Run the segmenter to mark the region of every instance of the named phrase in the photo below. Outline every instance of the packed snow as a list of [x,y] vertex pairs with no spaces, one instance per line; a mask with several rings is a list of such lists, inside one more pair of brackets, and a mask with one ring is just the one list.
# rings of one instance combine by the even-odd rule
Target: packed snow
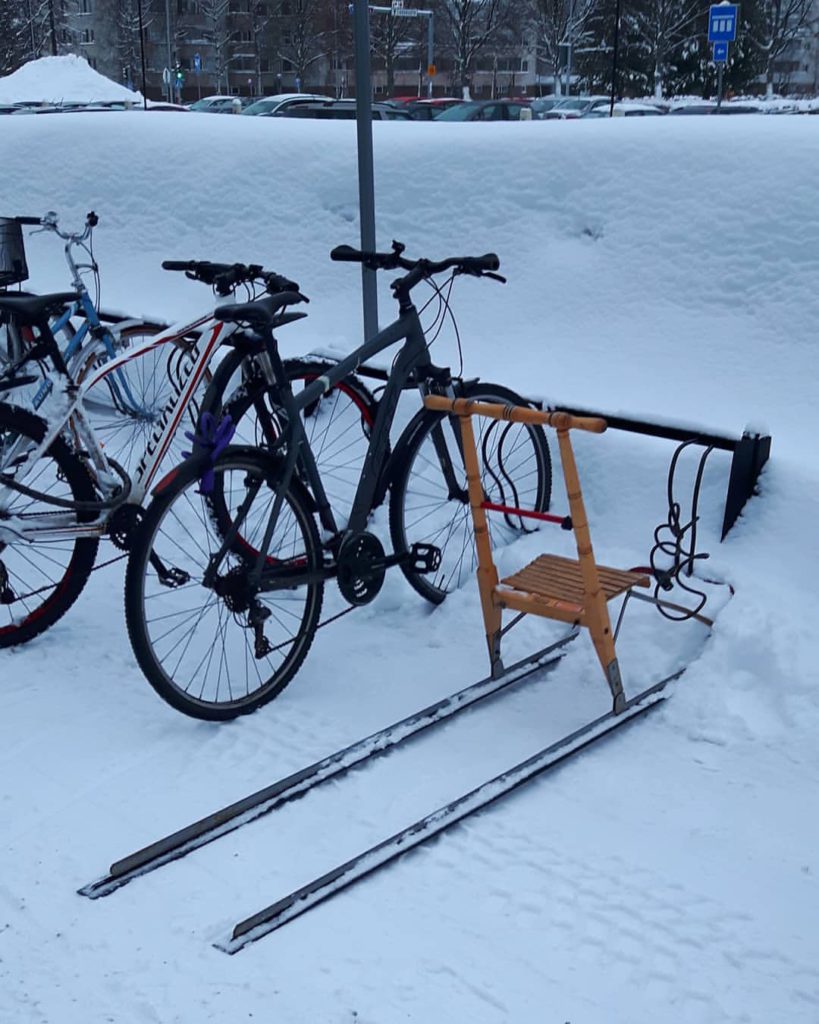
[[[819,1019],[817,666],[819,473],[816,330],[819,323],[819,138],[812,118],[745,117],[477,124],[375,124],[378,245],[400,239],[413,257],[498,252],[508,285],[462,279],[452,292],[466,371],[555,402],[697,425],[737,436],[747,426],[773,435],[772,455],[755,496],[724,543],[719,538],[729,459],[716,451],[709,460],[700,508],[707,574],[734,587],[712,586],[713,632],[638,614],[622,639],[625,685],[637,686],[676,664],[690,663],[669,701],[653,716],[233,958],[213,949],[235,922],[551,742],[606,708],[606,693],[587,638],[577,642],[556,672],[106,898],[92,903],[75,893],[115,859],[487,674],[478,597],[470,584],[432,611],[393,573],[375,603],[321,630],[303,668],[280,698],[256,714],[220,728],[184,718],[159,701],[134,665],[121,614],[122,563],[97,572],[80,601],[56,627],[27,647],[0,652],[4,707],[0,736],[4,820],[0,880],[0,1020],[62,1024],[263,1020],[385,1024],[402,1021],[813,1024]],[[3,120],[0,212],[32,215],[54,208],[68,227],[95,209],[104,306],[176,319],[208,308],[208,290],[159,269],[162,258],[259,262],[297,279],[311,299],[309,318],[281,333],[285,354],[350,349],[362,338],[358,268],[328,261],[333,245],[358,242],[355,124],[276,119],[143,116],[138,112]],[[665,510],[666,470],[674,445],[612,431],[576,441],[597,557],[608,565],[643,564]],[[38,234],[26,238],[32,288],[59,291],[68,283],[59,243]],[[518,567],[566,537],[541,530],[501,553],[502,569]],[[547,624],[529,622],[510,637],[509,661],[558,633]],[[437,363],[459,365],[452,331],[432,348]],[[387,273],[380,282],[380,323],[393,316]],[[83,160],[54,160],[54,153],[74,152],[80,138]],[[566,508],[558,478],[553,507]]]
[[0,78],[0,103],[32,103],[43,104],[88,103],[112,101],[128,101],[135,104],[142,101],[141,94],[113,81],[92,68],[86,59],[75,55],[43,57],[27,63],[14,72]]

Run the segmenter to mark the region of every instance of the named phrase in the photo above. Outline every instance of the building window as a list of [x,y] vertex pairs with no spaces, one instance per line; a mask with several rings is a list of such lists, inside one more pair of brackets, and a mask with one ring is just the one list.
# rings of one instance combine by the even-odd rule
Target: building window
[[248,30],[239,30],[234,35],[234,39],[239,42],[246,44],[252,42],[252,33]]
[[93,9],[92,4],[92,0],[79,0],[79,8],[78,13],[84,15],[92,13]]
[[94,42],[94,28],[86,28],[82,30],[82,42],[85,44],[89,44]]

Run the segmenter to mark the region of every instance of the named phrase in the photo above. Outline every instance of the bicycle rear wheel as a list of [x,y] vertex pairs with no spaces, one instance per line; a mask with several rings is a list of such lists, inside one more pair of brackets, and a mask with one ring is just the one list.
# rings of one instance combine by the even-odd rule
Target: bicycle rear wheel
[[[164,344],[139,355],[105,377],[86,393],[83,404],[87,416],[108,457],[115,459],[131,474],[146,449],[167,402],[178,393],[180,384],[193,358],[190,346],[181,340],[177,343]],[[164,328],[157,324],[146,322],[118,329],[114,324],[111,329],[116,343],[116,355],[135,349],[161,332]],[[164,467],[182,460],[182,450],[191,447],[184,436],[185,430],[194,430],[199,416],[196,393],[186,412],[163,460]],[[110,359],[107,352],[95,345],[81,364],[77,377],[79,385],[86,381],[91,373]]]
[[[449,592],[473,578],[477,562],[457,418],[427,411],[417,414],[395,449],[404,453],[393,474],[389,511],[391,541],[396,552],[409,551],[413,543],[431,544],[441,550],[441,567],[433,574],[423,574],[402,563],[402,569],[410,585],[423,597],[435,604],[441,603]],[[541,427],[476,418],[472,421],[481,462],[482,480],[487,499],[499,504],[547,512],[551,496],[551,460],[546,435]],[[483,382],[464,385],[457,396],[490,403],[529,405],[525,399],[503,386]],[[493,546],[503,546],[533,529],[529,521],[509,515],[488,517]]]
[[[260,548],[274,499],[277,462],[264,453],[231,448],[215,463],[214,488],[227,514],[215,517],[209,497],[201,493],[199,471],[190,463],[183,466],[150,504],[129,556],[125,585],[126,620],[134,653],[151,686],[170,706],[197,719],[224,721],[255,710],[279,695],[305,659],[317,627],[323,599],[323,581],[315,577],[322,564],[321,546],[311,512],[299,490],[286,492],[265,562],[289,574],[290,583],[279,589],[256,591],[247,578]],[[212,584],[204,585],[205,574],[233,523],[242,531],[238,543],[229,544]]]
[[[98,546],[98,538],[68,538],[41,542],[0,540],[0,649],[27,642],[46,630],[64,615],[80,595],[93,568]],[[83,463],[60,437],[34,464],[29,461],[45,434],[46,425],[42,419],[12,405],[0,404],[0,528],[17,524],[31,529],[39,525],[73,524],[94,519],[94,513],[76,514],[2,486],[2,478],[7,477],[43,494],[68,501],[93,501],[97,498],[92,480]]]
[[[377,411],[377,401],[363,382],[351,373],[301,413],[308,442],[315,458],[321,479],[333,511],[341,521],[346,521],[351,509]],[[251,357],[235,352],[227,356],[214,374],[213,383],[202,404],[202,410],[230,415],[235,426],[234,443],[273,448],[281,433],[281,404],[277,387],[267,382]],[[319,360],[289,359],[284,361],[285,372],[295,395],[325,373],[333,364]]]

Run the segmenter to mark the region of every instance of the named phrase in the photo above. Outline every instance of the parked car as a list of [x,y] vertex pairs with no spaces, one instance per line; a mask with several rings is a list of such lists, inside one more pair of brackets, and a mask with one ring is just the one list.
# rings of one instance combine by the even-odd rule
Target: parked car
[[613,109],[613,115],[617,117],[623,116],[628,117],[663,116],[666,112],[651,104],[625,101],[615,102]]
[[418,120],[433,120],[443,111],[463,102],[455,98],[433,98],[431,99],[418,99],[406,104],[402,108],[409,112],[413,119]]
[[[356,116],[356,106],[354,100],[326,100],[322,102],[314,102],[288,107],[273,114],[276,117],[292,117],[343,120],[353,120]],[[372,107],[372,114],[373,120],[396,120],[409,121],[414,120],[407,111],[388,104],[374,103]]]
[[610,97],[599,95],[597,96],[550,98],[553,102],[547,106],[543,100],[536,100],[532,102],[533,118],[549,120],[558,119],[564,120],[581,117],[593,110],[610,105]]
[[763,113],[766,112],[759,104],[724,102],[718,107],[715,101],[682,105],[672,108],[669,114],[676,115],[722,115]]
[[489,100],[485,101],[468,101],[459,103],[444,110],[436,117],[434,121],[516,121],[520,120],[522,110],[529,107],[528,102],[513,100]]
[[310,102],[325,101],[328,97],[316,94],[288,93],[264,97],[251,103],[242,110],[242,114],[252,116],[265,115],[269,116],[279,111],[295,105],[299,105]]
[[251,101],[248,97],[216,95],[201,99],[189,105],[189,110],[197,112],[226,113],[234,113],[235,100],[238,101],[242,107],[248,105]]

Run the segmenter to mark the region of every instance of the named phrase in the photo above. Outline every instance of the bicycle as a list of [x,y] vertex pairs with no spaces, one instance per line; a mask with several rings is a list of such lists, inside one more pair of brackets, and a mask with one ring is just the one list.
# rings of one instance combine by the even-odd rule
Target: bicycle
[[[391,253],[363,253],[343,245],[332,251],[333,260],[360,262],[375,270],[400,268],[409,272],[391,285],[400,310],[397,319],[294,396],[272,330],[281,309],[301,299],[296,292],[218,308],[213,315],[227,324],[250,324],[275,387],[275,436],[265,448],[221,445],[228,439],[219,426],[220,444],[200,436],[193,456],[158,485],[129,553],[125,589],[127,625],[134,653],[151,686],[171,707],[205,720],[226,720],[255,710],[279,695],[303,663],[318,627],[326,581],[335,577],[342,595],[352,607],[371,602],[380,591],[387,568],[398,565],[418,592],[438,604],[461,578],[472,542],[458,418],[421,409],[389,453],[389,435],[401,391],[411,384],[423,393],[527,405],[524,399],[502,386],[462,380],[430,362],[427,339],[410,295],[416,285],[446,271],[501,279],[497,255],[453,258],[437,262],[403,258],[403,246],[395,242]],[[398,342],[404,342],[393,362],[370,436],[349,519],[343,529],[337,525],[300,413],[375,354]],[[482,445],[503,452],[484,487],[501,504],[547,510],[551,491],[551,459],[542,428],[503,423],[498,434],[484,433]],[[386,555],[380,540],[366,529],[370,514],[389,490],[392,554]],[[508,514],[505,526],[519,536],[522,521]],[[453,537],[456,548],[442,571]],[[412,503],[413,495],[428,506],[423,510]],[[325,532],[320,540],[315,517]]]
[[[0,378],[0,392],[6,396],[41,380],[24,370],[31,364],[41,364],[45,391],[37,413],[3,401],[0,408],[0,648],[24,643],[41,633],[64,615],[81,593],[94,566],[99,541],[104,535],[126,551],[140,519],[141,505],[218,348],[242,336],[239,328],[208,316],[169,329],[92,369],[81,385],[74,381],[50,326],[78,296],[71,292],[40,296],[0,294],[0,312],[36,332],[35,340]],[[191,339],[177,376],[171,379],[171,396],[154,422],[133,473],[129,473],[104,447],[88,418],[84,405],[85,395],[129,363],[185,339]],[[254,282],[275,293],[295,283],[259,266],[201,264],[198,275],[226,294],[239,283]],[[291,312],[277,319],[276,327],[300,318]]]
[[[66,304],[52,319],[50,326],[54,338],[59,338],[62,355],[71,378],[81,385],[94,369],[120,352],[154,336],[169,325],[141,318],[128,318],[100,310],[100,270],[93,253],[93,232],[100,220],[93,211],[87,215],[82,232],[67,232],[60,229],[57,213],[50,212],[41,217],[16,217],[0,219],[0,249],[5,255],[0,261],[0,287],[22,283],[28,276],[21,228],[28,225],[52,233],[65,242],[64,253],[70,275],[72,293],[66,293]],[[169,385],[162,379],[173,374],[177,360],[184,359],[191,340],[187,337],[176,342],[177,358],[153,365],[142,362],[135,374],[127,364],[105,378],[103,387],[86,398],[86,408],[110,454],[127,463],[129,451],[136,449],[137,439],[165,404]],[[5,335],[0,334],[0,372],[7,373],[22,360],[34,341],[31,327],[6,314]],[[27,400],[36,413],[47,396],[49,383],[44,379],[33,383]],[[96,297],[92,299],[83,277],[83,272],[91,272],[96,284]],[[76,262],[75,249],[82,250],[89,262]]]

